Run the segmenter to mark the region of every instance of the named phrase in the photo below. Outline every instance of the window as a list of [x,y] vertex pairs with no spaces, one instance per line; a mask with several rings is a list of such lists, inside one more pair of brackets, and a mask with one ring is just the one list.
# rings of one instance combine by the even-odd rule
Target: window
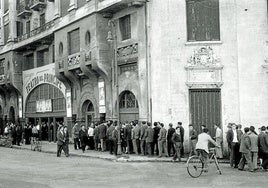
[[23,33],[23,23],[18,21],[16,22],[17,28],[17,37],[21,36]]
[[54,64],[55,60],[55,45],[52,45],[52,61]]
[[4,75],[4,69],[5,63],[5,59],[1,59],[0,62],[0,75]]
[[9,0],[4,0],[4,13],[6,13],[9,9]]
[[59,55],[61,56],[63,53],[63,46],[62,42],[60,42],[59,47]]
[[34,58],[33,54],[29,54],[31,55],[27,55],[25,58],[24,69],[25,70],[33,69],[34,67]]
[[119,19],[119,25],[120,29],[121,37],[122,40],[126,40],[131,38],[131,22],[130,15],[126,15],[128,16],[125,16]]
[[79,29],[75,29],[77,30],[74,30],[68,33],[69,50],[69,55],[76,53],[80,51],[80,42]]
[[91,36],[89,31],[86,32],[85,41],[86,45],[89,45],[91,41]]
[[37,67],[43,66],[49,63],[47,62],[49,61],[48,58],[49,57],[48,50],[44,50],[42,51],[38,51],[37,54]]
[[120,109],[125,108],[138,108],[138,103],[135,96],[132,92],[128,91],[125,91],[120,98],[120,100],[119,105]]
[[29,34],[31,29],[30,28],[30,21],[27,21],[26,24],[26,33]]
[[86,0],[77,0],[77,7],[79,8],[86,4]]
[[45,25],[46,21],[45,20],[45,13],[44,13],[40,15],[40,26],[41,26]]
[[7,25],[4,25],[4,44],[6,44],[8,40],[9,36],[9,24],[5,24]]
[[62,17],[68,14],[69,4],[70,4],[70,0],[60,0],[60,5],[61,15]]
[[187,27],[188,41],[211,41],[220,40],[220,35],[219,14],[219,0],[186,0],[187,8]]

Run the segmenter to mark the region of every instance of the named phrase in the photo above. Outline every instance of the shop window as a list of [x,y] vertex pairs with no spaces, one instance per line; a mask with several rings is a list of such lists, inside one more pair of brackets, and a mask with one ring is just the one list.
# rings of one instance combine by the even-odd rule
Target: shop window
[[187,27],[188,41],[211,41],[220,40],[220,33],[219,12],[219,0],[186,0],[187,12]]
[[79,29],[76,29],[68,33],[68,37],[69,49],[69,55],[76,53],[78,53],[80,50],[80,40]]
[[130,15],[126,15],[128,16],[125,16],[119,19],[119,24],[121,36],[122,41],[125,40],[130,39],[131,37],[131,20]]

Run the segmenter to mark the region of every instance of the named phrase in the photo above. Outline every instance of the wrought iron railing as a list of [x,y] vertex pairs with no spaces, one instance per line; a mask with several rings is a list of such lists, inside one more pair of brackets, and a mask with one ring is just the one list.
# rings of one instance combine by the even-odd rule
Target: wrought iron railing
[[75,65],[79,65],[80,63],[80,52],[73,54],[68,56],[68,67],[74,66]]
[[19,14],[26,10],[29,11],[30,11],[30,9],[29,4],[30,0],[21,0],[17,6],[18,11],[18,15]]
[[48,30],[54,26],[54,20],[53,20],[49,22],[48,22],[45,24],[33,30],[28,33],[26,33],[20,36],[18,36],[18,42],[22,41],[23,40],[27,39],[38,34],[42,33],[44,31]]

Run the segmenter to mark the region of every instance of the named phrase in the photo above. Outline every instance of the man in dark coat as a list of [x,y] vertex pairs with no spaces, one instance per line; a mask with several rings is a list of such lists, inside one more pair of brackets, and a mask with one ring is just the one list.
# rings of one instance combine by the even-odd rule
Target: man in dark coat
[[140,127],[139,125],[135,123],[134,126],[134,127],[132,131],[132,138],[133,146],[135,154],[139,154],[139,149],[140,143],[139,145],[140,141]]
[[109,147],[109,150],[110,154],[113,154],[115,145],[114,146],[114,141],[112,135],[113,131],[115,128],[115,127],[113,122],[110,122],[111,125],[108,127],[107,131],[107,135]]
[[173,151],[173,154],[175,154],[175,151],[174,144],[173,144],[171,139],[173,134],[175,131],[174,127],[173,129],[173,124],[171,123],[170,122],[168,131],[167,136],[167,145],[168,155],[171,156],[171,147]]
[[149,156],[152,156],[153,152],[153,146],[154,134],[154,130],[151,126],[151,123],[147,122],[149,123],[147,123],[148,127],[145,132],[145,136],[147,149]]
[[184,138],[184,133],[185,131],[182,125],[182,122],[178,122],[178,127],[180,128],[181,142],[181,146],[180,153],[181,157],[184,157],[184,144],[183,146]]
[[85,128],[85,125],[82,125],[81,130],[79,132],[79,137],[81,142],[81,146],[83,153],[85,152],[85,148],[87,143],[88,143],[87,138],[87,132]]
[[131,137],[132,126],[133,122],[129,123],[131,124],[127,123],[124,129],[124,136],[126,141],[127,147],[127,151],[125,152],[129,154],[133,152],[133,147]]
[[99,125],[99,137],[101,144],[101,150],[104,151],[106,150],[106,143],[105,145],[106,136],[107,128],[106,123],[103,123]]
[[140,137],[140,145],[141,153],[142,155],[146,155],[146,145],[145,132],[147,128],[147,124],[146,126],[147,123],[144,121],[143,121],[141,126]]
[[19,125],[17,125],[16,128],[16,141],[18,146],[20,146],[21,138],[22,140],[22,127]]
[[158,142],[158,138],[161,127],[160,129],[159,124],[160,123],[154,122],[154,129],[153,127],[154,131],[154,135],[153,144],[153,149],[152,147],[153,153],[152,153],[154,156],[154,151],[156,151],[156,155],[159,155]]
[[261,127],[261,131],[259,135],[258,136],[259,155],[260,159],[261,157],[263,161],[262,160],[262,165],[263,169],[267,171],[268,169],[268,134],[266,132],[266,128],[267,127],[263,126]]

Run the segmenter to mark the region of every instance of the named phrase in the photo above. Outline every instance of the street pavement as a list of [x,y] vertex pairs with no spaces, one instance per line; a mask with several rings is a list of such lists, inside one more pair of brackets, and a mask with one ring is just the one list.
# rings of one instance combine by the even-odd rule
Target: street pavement
[[110,187],[128,188],[167,187],[242,187],[267,187],[267,183],[268,172],[260,172],[252,173],[245,171],[240,171],[230,168],[228,164],[221,164],[222,175],[217,174],[214,165],[210,164],[209,172],[195,179],[190,177],[187,172],[185,163],[157,162],[116,162],[111,160],[107,160],[84,157],[80,157],[74,156],[57,158],[54,153],[48,153],[36,152],[28,150],[22,150],[11,148],[4,148],[0,147],[0,188],[59,188]]

